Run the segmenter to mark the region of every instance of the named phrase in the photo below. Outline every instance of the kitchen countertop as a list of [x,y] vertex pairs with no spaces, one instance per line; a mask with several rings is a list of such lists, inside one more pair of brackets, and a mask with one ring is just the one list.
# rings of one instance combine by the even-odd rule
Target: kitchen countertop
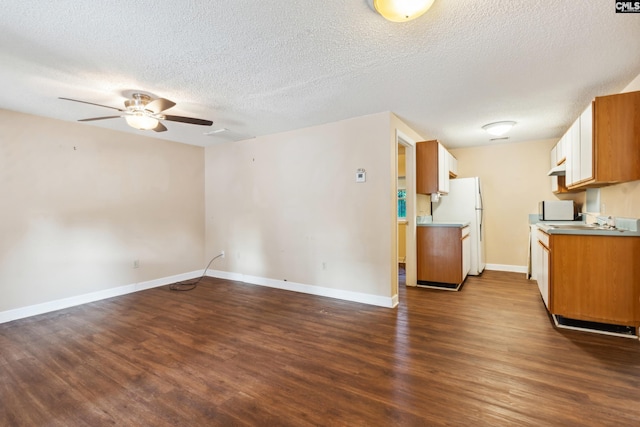
[[582,235],[613,236],[638,237],[640,233],[636,227],[631,227],[631,229],[617,228],[609,228],[592,224],[559,224],[537,223],[537,227],[548,234]]
[[470,222],[451,222],[431,221],[433,222],[421,223],[417,223],[416,226],[421,227],[444,227],[459,228],[463,228],[470,225]]

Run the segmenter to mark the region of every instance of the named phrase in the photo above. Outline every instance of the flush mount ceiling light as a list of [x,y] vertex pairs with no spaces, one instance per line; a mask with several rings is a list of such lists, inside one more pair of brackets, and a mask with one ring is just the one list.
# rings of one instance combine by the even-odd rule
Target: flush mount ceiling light
[[373,4],[374,9],[387,20],[394,22],[404,22],[412,20],[424,14],[433,4],[434,0],[370,0]]
[[487,132],[492,135],[497,136],[501,136],[508,132],[516,123],[515,121],[502,121],[500,122],[496,122],[485,125],[481,127]]

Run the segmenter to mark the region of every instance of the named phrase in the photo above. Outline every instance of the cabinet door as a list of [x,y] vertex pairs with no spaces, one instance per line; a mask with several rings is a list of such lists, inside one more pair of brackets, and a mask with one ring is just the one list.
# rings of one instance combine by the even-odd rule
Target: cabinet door
[[550,285],[551,297],[551,312],[572,319],[609,323],[621,325],[640,325],[640,288],[637,281],[640,276],[640,265],[637,254],[640,253],[640,237],[627,237],[588,235],[568,235],[559,234],[551,236]]
[[571,127],[569,131],[569,143],[572,148],[572,154],[573,176],[572,175],[573,184],[579,183],[581,180],[581,159],[580,130],[580,119],[578,118]]
[[579,137],[580,151],[580,157],[579,180],[582,181],[590,180],[594,178],[593,169],[593,113],[592,104],[580,115],[580,133]]
[[460,228],[452,227],[422,226],[417,227],[417,265],[418,281],[444,283],[457,284],[462,283],[463,279],[462,274],[462,267],[463,263],[462,256],[462,244]]
[[430,194],[438,192],[438,142],[434,140],[432,141],[416,142],[416,193],[421,194]]
[[438,192],[445,194],[449,192],[449,159],[448,152],[442,144],[438,143]]
[[566,160],[566,146],[565,141],[561,139],[556,146],[556,165],[560,164],[564,161]]
[[549,309],[549,297],[550,275],[550,251],[542,242],[538,241],[539,248],[540,252],[540,256],[539,260],[540,264],[540,269],[537,275],[537,281],[540,293],[546,307]]
[[574,159],[577,153],[579,157],[579,147],[576,147],[576,151],[574,154],[574,148],[572,144],[570,132],[571,127],[563,136],[562,138],[566,155],[566,159],[565,166],[566,164],[565,182],[566,186],[570,186],[577,181],[578,177],[574,170],[576,163]]
[[458,172],[457,169],[457,160],[452,154],[448,152],[449,168],[449,174],[450,178],[452,177],[456,177]]
[[471,243],[469,227],[463,228],[462,238],[462,281],[466,278],[470,270],[471,264]]

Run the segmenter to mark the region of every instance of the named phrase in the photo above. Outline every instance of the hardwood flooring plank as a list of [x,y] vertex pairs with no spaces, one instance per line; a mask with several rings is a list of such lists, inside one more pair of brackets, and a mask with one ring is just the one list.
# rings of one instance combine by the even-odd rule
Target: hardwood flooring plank
[[640,425],[640,342],[633,340],[554,328],[534,284],[520,274],[486,271],[481,277],[469,277],[460,292],[401,287],[400,306],[394,310],[210,278],[206,278],[191,292],[172,292],[162,287],[0,325],[0,426],[97,426],[104,425],[173,426],[211,425],[232,426],[360,426],[472,425],[477,426],[607,426]]

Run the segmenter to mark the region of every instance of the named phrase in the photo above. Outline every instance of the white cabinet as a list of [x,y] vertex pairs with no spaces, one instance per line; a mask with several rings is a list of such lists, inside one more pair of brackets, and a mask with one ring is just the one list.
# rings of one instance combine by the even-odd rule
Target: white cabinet
[[537,249],[538,253],[537,256],[538,266],[536,274],[536,278],[540,293],[544,302],[546,307],[549,309],[549,299],[550,277],[550,260],[549,235],[540,230],[538,230],[537,239]]
[[462,229],[462,261],[463,281],[467,276],[470,270],[471,266],[471,250],[470,227],[468,226]]
[[566,141],[561,139],[556,146],[557,150],[556,157],[556,165],[558,165],[566,161],[567,154],[566,152],[568,147],[567,146]]
[[438,143],[438,188],[440,193],[445,193],[445,194],[449,192],[449,154],[448,152],[441,143]]
[[568,145],[566,165],[566,185],[569,186],[574,184],[580,181],[581,167],[581,163],[580,159],[581,155],[580,144],[580,119],[578,118],[569,129],[565,135],[566,136],[565,143]]
[[593,113],[592,104],[589,104],[589,106],[581,115],[579,119],[580,123],[579,139],[580,151],[580,164],[579,168],[580,172],[579,177],[580,182],[593,179]]
[[457,161],[457,160],[451,153],[447,152],[448,158],[449,174],[450,178],[453,177],[453,178],[457,177],[458,172]]
[[576,136],[575,130],[578,129],[572,126],[561,138],[551,151],[550,156],[550,167],[553,168],[563,164],[565,165],[566,175],[556,176],[551,176],[551,189],[555,194],[568,192],[566,186],[566,182],[573,173],[573,169],[570,163],[571,154],[567,152],[571,150],[571,139]]
[[563,141],[564,139],[566,155],[567,153],[565,164],[565,183],[567,187],[573,182],[575,173],[574,170],[575,165],[573,159],[575,155],[573,152],[573,147],[570,141],[570,134],[571,128],[562,136]]
[[567,132],[567,137],[565,142],[568,146],[566,181],[566,186],[571,186],[589,180],[593,179],[593,130],[592,105],[590,105],[573,124]]

